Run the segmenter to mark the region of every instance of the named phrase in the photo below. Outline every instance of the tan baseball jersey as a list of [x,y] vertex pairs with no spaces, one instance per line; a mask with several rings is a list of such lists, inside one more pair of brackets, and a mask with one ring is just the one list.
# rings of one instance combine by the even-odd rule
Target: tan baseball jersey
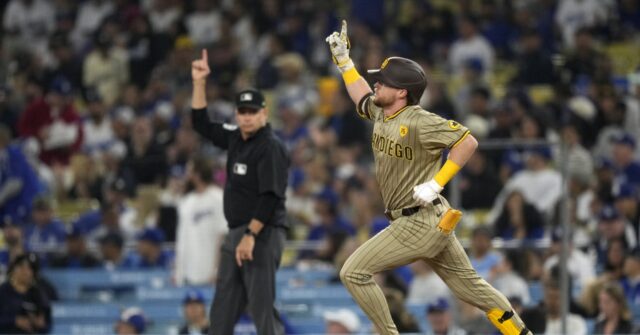
[[357,112],[361,117],[374,121],[374,126],[372,140],[372,147],[375,160],[376,176],[386,208],[392,210],[417,206],[418,204],[413,198],[413,187],[431,180],[441,167],[443,149],[453,147],[469,134],[469,130],[465,127],[453,120],[447,120],[435,114],[429,112],[416,105],[407,106],[390,116],[385,117],[382,109],[373,103],[372,93],[362,99],[357,108]]

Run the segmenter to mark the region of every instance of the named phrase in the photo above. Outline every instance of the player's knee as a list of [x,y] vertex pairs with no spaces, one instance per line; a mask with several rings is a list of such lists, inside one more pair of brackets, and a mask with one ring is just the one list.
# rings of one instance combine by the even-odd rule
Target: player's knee
[[372,274],[368,273],[352,268],[348,266],[343,266],[340,272],[339,276],[342,283],[347,284],[351,283],[352,284],[363,284],[368,282],[372,278]]

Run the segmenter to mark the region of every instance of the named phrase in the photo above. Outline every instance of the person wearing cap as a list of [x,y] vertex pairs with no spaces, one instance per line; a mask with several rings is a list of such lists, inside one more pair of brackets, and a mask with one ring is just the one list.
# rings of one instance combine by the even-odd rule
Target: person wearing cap
[[0,124],[0,228],[6,224],[24,224],[29,218],[33,202],[37,195],[42,191],[37,173],[32,167],[23,152],[19,146],[11,143],[11,132],[9,128],[4,125]]
[[195,289],[193,289],[188,291],[183,299],[183,313],[185,320],[185,324],[180,329],[178,334],[185,335],[205,335],[209,333],[209,322],[206,313],[206,304],[204,296],[202,292]]
[[239,92],[236,97],[235,125],[212,122],[207,115],[206,81],[210,73],[207,50],[202,50],[202,57],[192,62],[193,95],[191,116],[194,130],[220,148],[227,150],[227,177],[223,199],[224,213],[230,230],[223,244],[217,278],[216,291],[210,314],[211,334],[230,334],[241,313],[246,307],[256,323],[259,334],[284,334],[284,326],[274,306],[275,295],[275,274],[279,266],[286,236],[285,197],[290,159],[285,147],[267,122],[268,112],[263,94],[257,90],[249,89]]
[[66,233],[66,250],[63,254],[53,258],[51,261],[51,266],[55,268],[77,269],[82,268],[96,268],[100,263],[97,258],[92,255],[87,249],[85,237],[77,227],[70,226]]
[[20,226],[13,224],[5,224],[2,230],[2,234],[4,243],[4,248],[0,250],[0,282],[4,282],[10,264],[18,255],[25,253],[23,232]]
[[[372,148],[375,160],[376,177],[386,209],[385,214],[392,224],[360,246],[347,260],[340,272],[341,280],[359,305],[382,334],[398,334],[398,330],[392,319],[388,305],[380,288],[373,279],[373,275],[382,271],[402,266],[420,259],[428,261],[456,295],[484,311],[489,319],[504,335],[530,335],[521,319],[512,309],[506,297],[481,278],[472,267],[467,255],[453,232],[462,213],[450,207],[446,199],[440,194],[445,186],[467,162],[479,144],[466,127],[453,120],[447,120],[420,107],[418,103],[427,85],[426,73],[417,62],[401,57],[390,57],[384,60],[380,68],[367,71],[375,85],[373,91],[366,80],[361,77],[349,55],[350,45],[347,34],[347,23],[343,20],[341,31],[333,33],[326,38],[334,61],[341,73],[349,95],[356,106],[357,115],[373,122]],[[447,150],[446,162],[442,165],[443,155]]]
[[68,165],[71,156],[80,149],[83,138],[80,119],[72,104],[70,99],[73,89],[70,82],[65,78],[60,76],[53,79],[45,97],[37,99],[27,106],[17,124],[19,136],[24,139],[33,138],[38,141],[40,148],[40,159],[48,165]]
[[105,269],[110,271],[122,269],[124,264],[125,259],[123,250],[124,244],[124,240],[121,234],[117,232],[110,232],[103,236],[99,239],[101,260],[102,264]]
[[84,96],[87,107],[86,113],[88,117],[82,123],[84,138],[82,149],[86,153],[93,157],[100,157],[103,152],[107,150],[110,144],[115,141],[115,136],[110,117],[107,113],[107,109],[98,91],[93,86],[86,89]]
[[30,223],[25,226],[24,231],[26,247],[29,250],[38,253],[41,258],[46,258],[47,254],[60,251],[63,247],[66,235],[66,229],[64,223],[59,219],[54,216],[51,200],[44,196],[38,196],[33,203]]
[[636,247],[627,254],[623,269],[624,276],[621,282],[627,301],[630,306],[640,306],[640,247]]
[[426,316],[431,329],[427,334],[432,335],[467,335],[466,331],[458,327],[454,324],[452,314],[450,310],[451,307],[449,301],[443,298],[440,298],[435,301],[428,304],[426,310]]
[[594,246],[597,254],[598,264],[604,264],[606,261],[606,254],[611,241],[618,239],[623,241],[624,246],[629,249],[635,248],[638,244],[637,237],[633,228],[615,207],[607,203],[600,211],[598,215],[597,234],[595,235]]
[[49,299],[46,294],[37,284],[38,260],[36,255],[32,253],[20,255],[13,260],[9,267],[9,279],[0,286],[0,334],[41,334],[48,333],[51,326],[51,311]]
[[147,325],[147,321],[146,317],[141,309],[137,307],[129,307],[122,311],[119,319],[114,326],[114,330],[115,334],[120,335],[125,335],[144,334]]
[[640,199],[638,196],[638,189],[632,185],[625,182],[624,184],[616,185],[613,190],[614,202],[614,206],[635,229],[636,233],[640,233]]
[[137,241],[136,252],[130,255],[125,261],[123,267],[135,269],[147,269],[158,268],[169,269],[173,261],[171,254],[162,248],[162,244],[165,240],[164,233],[159,228],[146,228],[137,235]]
[[615,178],[618,183],[628,183],[638,190],[640,187],[640,162],[637,161],[635,155],[636,146],[637,142],[635,137],[628,133],[622,133],[612,136],[611,141],[613,144],[613,153],[612,158],[615,171]]
[[187,178],[193,189],[178,202],[178,224],[176,238],[176,245],[175,280],[177,285],[197,285],[214,284],[220,259],[220,248],[228,231],[227,224],[223,211],[223,192],[221,188],[213,183],[213,166],[210,160],[200,155],[191,159],[187,165]]
[[344,308],[336,310],[332,310],[324,312],[323,317],[326,325],[325,334],[354,334],[359,332],[361,324],[359,319],[357,315],[352,310]]

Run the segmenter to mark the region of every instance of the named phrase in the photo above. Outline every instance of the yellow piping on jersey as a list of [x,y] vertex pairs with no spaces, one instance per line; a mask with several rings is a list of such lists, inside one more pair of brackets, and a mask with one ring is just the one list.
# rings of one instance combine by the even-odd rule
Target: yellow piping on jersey
[[407,105],[399,110],[393,114],[389,116],[384,119],[385,122],[394,118],[398,116],[398,115],[409,107],[411,106]]
[[451,148],[453,148],[457,146],[459,144],[469,135],[470,135],[470,131],[466,131],[463,136],[452,145]]

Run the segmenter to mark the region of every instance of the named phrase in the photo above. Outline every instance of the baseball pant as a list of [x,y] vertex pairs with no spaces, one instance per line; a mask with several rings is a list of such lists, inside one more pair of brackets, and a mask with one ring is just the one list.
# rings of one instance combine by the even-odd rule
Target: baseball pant
[[284,335],[284,328],[279,315],[274,306],[275,296],[275,275],[280,263],[286,237],[285,230],[277,227],[265,226],[256,239],[252,261],[244,261],[242,267],[237,266],[235,255],[235,249],[244,234],[246,226],[242,226],[230,230],[223,244],[214,299],[210,311],[210,326],[209,335],[233,335],[236,322],[246,308],[254,322],[259,335]]
[[[418,260],[426,261],[449,287],[456,297],[482,310],[486,313],[494,309],[510,312],[512,309],[507,299],[478,275],[471,265],[467,255],[455,235],[442,233],[437,228],[440,217],[432,207],[422,208],[415,215],[397,217],[391,225],[360,246],[347,260],[340,272],[340,278],[354,299],[382,334],[399,334],[393,322],[385,297],[382,291],[372,278],[373,274],[411,263]],[[523,324],[518,315],[513,316],[515,324]]]

